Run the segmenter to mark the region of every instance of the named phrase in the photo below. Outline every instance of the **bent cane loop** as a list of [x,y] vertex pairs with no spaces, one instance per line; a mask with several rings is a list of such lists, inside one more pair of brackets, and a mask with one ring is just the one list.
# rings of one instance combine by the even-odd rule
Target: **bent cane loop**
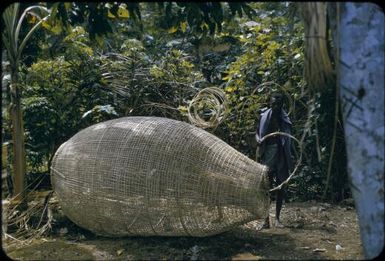
[[302,143],[298,139],[291,135],[287,133],[281,132],[274,132],[264,136],[261,140],[261,143],[268,138],[277,136],[278,135],[286,136],[296,141],[298,144],[300,148],[300,155],[298,160],[293,171],[290,174],[288,178],[279,185],[269,190],[269,192],[273,192],[273,191],[281,189],[284,185],[288,183],[292,177],[293,177],[302,161],[303,148]]

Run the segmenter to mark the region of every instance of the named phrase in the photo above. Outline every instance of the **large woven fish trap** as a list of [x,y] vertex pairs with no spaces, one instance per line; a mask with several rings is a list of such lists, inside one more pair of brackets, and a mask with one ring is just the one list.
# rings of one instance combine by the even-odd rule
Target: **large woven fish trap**
[[223,232],[241,224],[267,216],[269,204],[267,167],[253,161],[210,133],[186,123],[165,118],[151,117],[126,117],[97,124],[84,129],[60,146],[52,161],[51,174],[52,183],[64,213],[75,223],[97,234],[111,236],[126,236],[130,235],[151,236],[157,235],[166,236],[207,236]]

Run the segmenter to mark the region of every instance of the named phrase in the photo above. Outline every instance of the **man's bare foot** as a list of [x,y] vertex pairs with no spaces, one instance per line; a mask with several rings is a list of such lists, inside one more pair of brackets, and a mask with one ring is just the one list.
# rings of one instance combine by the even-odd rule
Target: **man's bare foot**
[[262,224],[261,229],[269,229],[270,227],[270,222],[266,222],[266,221]]
[[262,223],[262,224],[259,228],[259,230],[265,229],[269,229],[270,227],[270,222],[268,218]]
[[274,226],[277,228],[284,228],[285,227],[279,220],[275,220],[275,222]]

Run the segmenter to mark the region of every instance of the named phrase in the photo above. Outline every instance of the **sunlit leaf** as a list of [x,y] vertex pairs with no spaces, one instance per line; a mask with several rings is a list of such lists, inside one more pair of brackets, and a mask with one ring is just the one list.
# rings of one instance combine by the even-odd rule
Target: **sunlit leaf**
[[235,87],[231,86],[227,86],[225,89],[225,91],[229,93],[234,91],[235,89]]
[[110,18],[116,18],[115,15],[113,15],[110,11],[109,9],[108,12],[107,16]]
[[32,24],[36,23],[37,19],[36,17],[32,15],[31,17],[30,15],[30,20],[29,18],[28,23]]
[[41,23],[42,27],[43,27],[52,33],[57,35],[61,33],[63,28],[62,28],[61,24],[57,22],[56,24],[52,26],[49,21],[44,21]]
[[175,26],[171,27],[169,30],[168,28],[168,33],[174,33],[179,29]]
[[222,78],[223,81],[227,81],[231,79],[232,78],[231,75],[228,75]]
[[99,46],[104,46],[104,38],[99,35],[95,35],[95,39]]
[[122,7],[123,6],[119,6],[118,15],[119,18],[129,18],[129,13],[127,9]]
[[179,111],[184,113],[188,112],[188,110],[187,106],[179,106],[178,109]]
[[181,22],[180,25],[181,30],[184,34],[185,33],[187,29],[187,25],[188,25],[186,21],[185,22]]
[[68,2],[65,2],[64,5],[65,9],[69,10],[71,7],[72,3]]
[[209,29],[209,25],[208,24],[203,22],[200,26],[201,29],[204,30],[206,29],[207,31]]
[[55,34],[57,35],[61,33],[62,31],[62,26],[59,24],[58,24],[53,27],[51,27],[50,31]]

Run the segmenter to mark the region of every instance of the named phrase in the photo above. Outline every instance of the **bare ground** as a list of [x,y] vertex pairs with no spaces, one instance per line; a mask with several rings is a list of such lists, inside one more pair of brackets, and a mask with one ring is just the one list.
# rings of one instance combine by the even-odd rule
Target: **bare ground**
[[[143,237],[109,238],[97,236],[75,225],[63,215],[56,215],[52,230],[46,237],[34,240],[28,245],[21,246],[16,244],[10,246],[7,240],[3,241],[3,249],[8,257],[18,260],[166,260],[182,259],[193,260],[228,260],[291,259],[364,259],[360,239],[356,214],[352,205],[333,205],[315,202],[301,202],[299,203],[287,203],[282,210],[282,223],[287,227],[258,230],[261,225],[260,221],[253,221],[230,231],[216,236],[202,238],[180,237]],[[274,220],[274,208],[273,204],[269,215]]]

